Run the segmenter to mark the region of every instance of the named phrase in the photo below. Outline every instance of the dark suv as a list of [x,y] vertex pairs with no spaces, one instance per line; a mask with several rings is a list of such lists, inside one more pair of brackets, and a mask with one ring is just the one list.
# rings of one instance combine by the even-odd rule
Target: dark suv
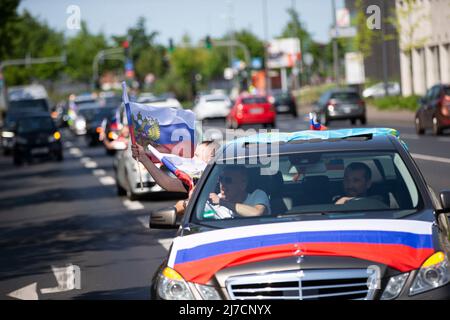
[[356,90],[349,88],[339,88],[330,90],[324,93],[313,107],[313,111],[317,114],[319,119],[322,124],[327,125],[333,120],[350,120],[353,125],[354,125],[358,119],[364,126],[367,122],[366,113],[366,106],[365,102]]
[[438,135],[442,134],[443,130],[450,127],[450,85],[438,84],[429,89],[424,97],[420,99],[420,106],[415,115],[415,125],[417,134],[421,135],[424,134],[427,129],[431,129],[434,135]]
[[[260,135],[238,139],[224,147],[224,155],[208,166],[196,187],[168,255],[154,277],[151,290],[153,299],[233,299],[244,300],[265,299],[316,300],[339,299],[450,299],[449,234],[450,191],[443,191],[438,198],[427,184],[407,149],[394,130],[386,129],[324,130],[313,135],[308,132]],[[176,215],[174,210],[162,210],[151,213],[150,226],[154,228],[176,227]],[[263,143],[269,147],[260,148]]]
[[15,132],[13,151],[13,160],[15,165],[20,165],[25,161],[30,162],[35,158],[54,158],[59,161],[63,161],[63,150],[61,140],[61,134],[57,129],[49,113],[37,113],[32,115],[21,118],[17,121]]

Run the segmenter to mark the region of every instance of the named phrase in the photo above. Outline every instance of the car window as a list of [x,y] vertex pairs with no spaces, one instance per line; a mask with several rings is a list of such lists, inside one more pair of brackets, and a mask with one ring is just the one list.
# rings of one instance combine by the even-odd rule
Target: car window
[[12,111],[42,111],[47,112],[48,110],[48,104],[46,100],[44,99],[38,99],[34,100],[22,100],[10,101],[9,104],[9,109]]
[[439,98],[440,96],[441,89],[440,86],[435,86],[432,90],[431,95],[431,99],[434,100]]
[[266,97],[252,97],[250,98],[243,98],[242,101],[243,104],[255,104],[264,103],[268,103],[268,101]]
[[51,118],[47,117],[31,117],[29,118],[24,118],[19,120],[17,124],[17,131],[19,134],[37,132],[48,132],[54,130],[55,128],[54,124]]
[[361,99],[358,93],[354,92],[336,92],[331,95],[332,100],[333,99],[344,101],[355,100]]
[[[422,201],[415,182],[400,155],[394,152],[326,152],[283,155],[279,157],[278,172],[268,175],[262,173],[267,164],[216,164],[204,184],[195,204],[192,220],[196,222],[214,221],[220,226],[218,221],[227,220],[237,221],[251,218],[242,216],[237,212],[226,210],[219,204],[214,203],[210,197],[211,193],[230,201],[242,202],[256,196],[263,203],[266,194],[271,214],[264,214],[252,219],[265,220],[282,220],[288,217],[295,219],[311,218],[312,214],[317,213],[330,219],[350,217],[370,218],[375,212],[381,214],[376,218],[396,218],[396,214],[415,213]],[[240,199],[232,199],[238,195],[227,193],[227,183],[236,189],[245,186]],[[229,174],[236,169],[240,174]],[[346,198],[350,198],[343,203],[338,202]],[[227,175],[231,175],[231,181],[227,179]]]
[[443,89],[444,95],[449,96],[450,96],[450,86],[447,86],[443,87]]

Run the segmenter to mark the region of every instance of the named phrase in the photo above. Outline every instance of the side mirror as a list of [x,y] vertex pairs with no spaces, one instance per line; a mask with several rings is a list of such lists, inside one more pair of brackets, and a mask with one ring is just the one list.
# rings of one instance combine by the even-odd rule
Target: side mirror
[[450,190],[442,190],[440,194],[440,199],[442,207],[442,211],[449,213],[450,213]]
[[168,207],[170,208],[165,208],[154,211],[151,212],[150,217],[150,228],[153,229],[177,229],[178,227],[177,220],[177,216],[175,207]]

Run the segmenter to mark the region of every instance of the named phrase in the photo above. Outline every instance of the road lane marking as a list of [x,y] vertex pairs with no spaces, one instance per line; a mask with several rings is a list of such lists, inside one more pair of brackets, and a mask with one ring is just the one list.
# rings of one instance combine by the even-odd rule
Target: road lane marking
[[70,154],[77,157],[82,157],[83,154],[80,149],[75,147],[76,148],[70,148],[69,151]]
[[39,300],[39,299],[37,291],[37,284],[36,282],[19,289],[12,292],[8,294],[8,296],[16,299],[25,300]]
[[84,163],[84,166],[89,169],[93,169],[98,167],[98,164],[94,161],[88,161]]
[[416,159],[428,161],[438,162],[443,163],[450,164],[450,159],[441,157],[438,157],[426,155],[412,153],[411,156]]
[[419,140],[420,138],[419,136],[412,134],[400,134],[400,138],[402,139],[405,138],[403,139]]
[[150,227],[149,228],[150,216],[148,215],[140,217],[137,218],[137,220],[145,227],[143,228],[149,229]]
[[73,147],[73,143],[71,141],[67,141],[64,143],[67,148],[72,148]]
[[98,176],[97,177],[106,175],[106,171],[102,169],[94,169],[96,170],[92,170],[94,171],[92,172],[94,176]]
[[80,159],[80,162],[84,164],[92,160],[92,159],[88,157],[84,157]]
[[169,238],[167,239],[158,239],[158,243],[162,246],[168,251],[169,250],[171,245],[173,241],[173,238]]
[[102,185],[107,185],[105,186],[114,185],[115,183],[115,179],[113,177],[109,176],[102,176],[104,177],[100,177],[99,180]]
[[58,267],[52,266],[52,270],[55,278],[57,282],[57,287],[48,288],[44,288],[39,291],[43,294],[47,294],[65,292],[70,291],[76,289],[81,289],[81,271],[79,266],[70,264],[65,267]]
[[127,199],[123,201],[123,205],[129,210],[132,211],[141,210],[145,208],[143,204],[141,202],[137,201],[131,201],[128,199]]

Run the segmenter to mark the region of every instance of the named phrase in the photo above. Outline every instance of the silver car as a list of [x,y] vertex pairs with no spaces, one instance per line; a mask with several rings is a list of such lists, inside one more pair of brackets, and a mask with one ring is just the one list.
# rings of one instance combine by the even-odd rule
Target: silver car
[[[167,192],[159,186],[141,163],[133,159],[131,155],[130,144],[126,150],[117,152],[114,161],[113,167],[114,167],[117,192],[119,196],[126,196],[132,201],[136,200],[140,197],[154,193],[163,192]],[[166,170],[169,175],[173,176],[174,175]],[[141,183],[140,174],[142,178],[142,189],[141,187]],[[161,170],[165,170],[164,166]]]

